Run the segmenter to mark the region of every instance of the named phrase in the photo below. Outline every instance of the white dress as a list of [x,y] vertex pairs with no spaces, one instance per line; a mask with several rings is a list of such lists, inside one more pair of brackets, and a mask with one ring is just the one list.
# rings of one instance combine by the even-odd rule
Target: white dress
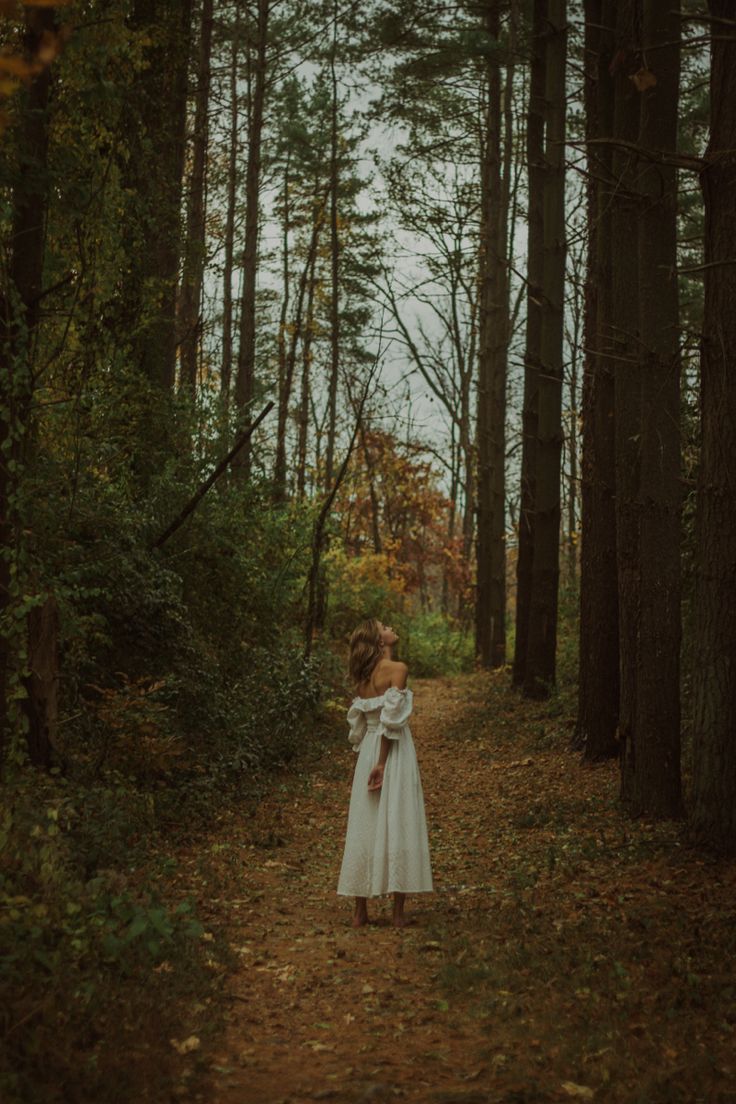
[[[413,703],[413,691],[391,687],[383,695],[367,698],[355,697],[348,711],[349,740],[358,757],[353,778],[344,851],[337,890],[337,895],[369,897],[395,892],[433,892],[433,887],[423,793],[415,747],[408,722]],[[379,759],[382,733],[392,740],[380,789],[368,791],[368,776]]]

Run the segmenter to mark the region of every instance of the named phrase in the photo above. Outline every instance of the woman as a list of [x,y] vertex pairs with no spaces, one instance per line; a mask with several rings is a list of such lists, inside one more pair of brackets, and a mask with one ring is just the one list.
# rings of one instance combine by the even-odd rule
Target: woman
[[358,756],[353,777],[344,852],[337,890],[339,896],[355,896],[354,928],[368,923],[367,898],[387,893],[394,893],[393,924],[401,928],[409,922],[404,915],[405,893],[433,892],[432,876],[422,787],[414,744],[408,722],[413,702],[413,692],[406,686],[408,671],[406,664],[392,659],[392,649],[398,638],[392,628],[373,618],[361,623],[350,636],[349,669],[357,693],[346,715],[350,728],[348,738]]

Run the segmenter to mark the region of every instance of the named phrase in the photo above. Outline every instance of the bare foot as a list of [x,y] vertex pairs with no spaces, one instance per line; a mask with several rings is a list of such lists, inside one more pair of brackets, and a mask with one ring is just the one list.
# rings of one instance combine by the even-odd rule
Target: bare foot
[[352,926],[356,928],[364,925],[369,922],[369,918],[367,913],[361,912],[356,912],[353,917],[352,922]]

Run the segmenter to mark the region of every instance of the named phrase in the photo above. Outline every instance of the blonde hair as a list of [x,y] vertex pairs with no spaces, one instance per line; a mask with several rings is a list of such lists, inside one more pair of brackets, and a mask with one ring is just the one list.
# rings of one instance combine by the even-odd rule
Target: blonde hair
[[367,682],[381,656],[383,643],[378,620],[374,618],[369,618],[360,623],[353,632],[350,639],[348,665],[350,675],[357,688],[363,681]]

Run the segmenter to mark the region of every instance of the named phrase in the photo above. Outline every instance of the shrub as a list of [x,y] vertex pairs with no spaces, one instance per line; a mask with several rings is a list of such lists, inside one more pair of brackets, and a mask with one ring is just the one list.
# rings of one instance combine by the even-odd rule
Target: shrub
[[419,677],[429,677],[472,670],[474,663],[474,640],[472,631],[463,631],[450,619],[438,612],[416,613],[408,617],[402,614],[394,619],[400,636],[401,657],[409,664],[411,673]]

